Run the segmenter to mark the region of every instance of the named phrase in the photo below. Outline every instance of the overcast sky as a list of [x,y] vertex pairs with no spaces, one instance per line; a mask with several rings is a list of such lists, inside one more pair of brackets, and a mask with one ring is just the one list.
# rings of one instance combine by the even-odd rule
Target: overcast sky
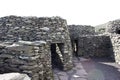
[[21,16],[36,16],[40,17],[47,16],[49,17],[54,16],[59,16],[65,19],[67,19],[67,23],[70,24],[74,24],[89,25],[93,25],[93,26],[108,22],[108,21],[120,18],[120,0],[0,0],[0,16],[16,15]]

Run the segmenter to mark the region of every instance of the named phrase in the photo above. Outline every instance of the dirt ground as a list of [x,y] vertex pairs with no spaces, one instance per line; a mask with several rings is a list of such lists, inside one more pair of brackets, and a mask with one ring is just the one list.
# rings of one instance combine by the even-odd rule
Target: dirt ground
[[66,71],[61,71],[56,68],[52,71],[54,71],[54,76],[55,80],[120,80],[120,65],[116,64],[115,62],[108,58],[94,58],[86,59],[81,57],[77,58],[74,57],[73,62],[74,62],[74,66],[72,70],[68,71],[64,72]]

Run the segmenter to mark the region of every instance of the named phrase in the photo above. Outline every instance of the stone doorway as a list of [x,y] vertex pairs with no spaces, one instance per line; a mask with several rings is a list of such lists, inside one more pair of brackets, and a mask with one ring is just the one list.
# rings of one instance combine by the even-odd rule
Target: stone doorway
[[120,30],[117,30],[116,33],[119,34],[120,34]]
[[73,42],[72,40],[72,45],[74,55],[73,53],[73,55],[77,57],[78,55],[78,40],[74,40]]
[[52,67],[53,69],[56,68],[62,70],[63,70],[63,56],[64,48],[64,44],[62,43],[52,43],[51,46],[51,58],[52,62],[50,63],[52,63]]

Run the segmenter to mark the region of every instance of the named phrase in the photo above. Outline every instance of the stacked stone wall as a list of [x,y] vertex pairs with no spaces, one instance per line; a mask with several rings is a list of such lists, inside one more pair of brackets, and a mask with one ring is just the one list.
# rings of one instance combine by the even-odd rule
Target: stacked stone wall
[[110,36],[111,38],[113,49],[114,55],[111,57],[114,58],[117,63],[120,64],[120,35],[118,34],[113,34]]
[[87,25],[68,25],[68,29],[70,34],[71,40],[77,40],[80,36],[85,35],[91,35],[95,34],[95,28],[91,26]]
[[68,25],[68,29],[69,31],[72,44],[72,47],[73,55],[78,56],[79,52],[78,54],[79,49],[78,51],[79,48],[78,43],[80,43],[79,38],[79,37],[87,35],[95,35],[95,28],[91,26],[87,25]]
[[67,25],[66,20],[62,19],[58,17],[39,17],[41,18],[33,17],[24,17],[10,16],[6,16],[8,17],[4,17],[0,18],[0,39],[1,37],[0,41],[5,41],[9,40],[14,41],[18,41],[19,37],[20,38],[25,41],[31,41],[40,40],[44,40],[48,41],[52,43],[52,42],[57,43],[63,43],[67,40],[70,40],[69,33],[67,27]]
[[[72,62],[72,54],[71,43],[67,26],[66,20],[63,19],[59,17],[27,17],[11,16],[7,16],[5,17],[0,18],[0,42],[3,43],[9,43],[9,42],[13,44],[18,42],[21,41],[38,41],[38,42],[42,40],[48,43],[50,48],[51,43],[52,44],[56,44],[61,43],[63,44],[63,47],[60,47],[58,44],[59,51],[56,51],[56,53],[62,55],[62,57],[59,56],[59,57],[63,64],[63,70],[67,70],[71,69],[73,65]],[[49,69],[45,68],[46,65],[49,64],[52,66],[51,62],[51,58],[51,51],[46,48],[44,48],[42,49],[46,51],[46,50],[50,52],[50,54],[47,52],[42,52],[40,53],[46,55],[41,55],[39,56],[43,56],[46,62],[44,63],[44,60],[40,60],[39,64],[40,63],[41,63],[45,64],[42,66],[46,70],[45,73],[46,74],[43,74],[43,79],[46,76],[46,77],[47,78],[42,80],[50,80],[48,79],[49,78],[51,71],[49,73]],[[15,52],[10,51],[7,49],[10,53],[11,52],[10,55],[13,53],[17,53],[22,55],[23,54],[19,52]],[[1,53],[0,57],[1,56],[7,53]],[[33,65],[31,68],[34,67]],[[30,51],[26,52],[29,53],[29,52]],[[41,48],[41,52],[42,51],[42,50]],[[16,51],[18,50],[13,50]],[[1,49],[0,51],[2,51]],[[43,69],[42,67],[41,69]],[[48,73],[48,76],[47,75]]]
[[83,36],[79,37],[78,47],[79,49],[78,50],[78,54],[79,56],[92,57],[104,57],[109,56],[113,53],[112,52],[111,46],[112,47],[111,41],[109,36],[107,36],[101,35],[103,36],[99,35],[94,35],[92,36]]
[[[117,34],[120,29],[120,20],[118,19],[119,20],[109,21],[106,27],[106,32],[109,33],[113,34]],[[119,34],[120,34],[120,33],[119,32]]]
[[106,28],[106,33],[110,36],[113,48],[114,55],[112,56],[115,60],[116,62],[120,64],[120,20],[118,20],[120,19],[108,22],[108,24]]
[[30,43],[29,45],[27,40],[27,44],[26,42],[22,43],[16,43],[9,45],[11,44],[1,43],[0,48],[0,72],[2,73],[6,73],[15,72],[24,73],[29,75],[29,78],[30,76],[32,80],[53,80],[52,68],[51,63],[51,58],[50,49],[48,44],[41,43],[39,44],[38,42],[34,44],[34,42],[29,42]]

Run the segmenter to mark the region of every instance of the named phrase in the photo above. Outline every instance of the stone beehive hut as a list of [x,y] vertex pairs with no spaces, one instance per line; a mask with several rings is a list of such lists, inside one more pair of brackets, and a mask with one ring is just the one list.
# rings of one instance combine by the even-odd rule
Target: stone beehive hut
[[70,35],[72,43],[73,51],[76,52],[76,56],[80,56],[91,57],[101,57],[110,56],[112,54],[111,43],[110,37],[106,35],[97,35],[99,34],[95,32],[95,28],[91,26],[74,25],[73,25],[70,25],[69,27]]
[[120,20],[118,20],[120,19],[108,22],[107,26],[106,27],[106,33],[110,36],[112,44],[114,55],[112,56],[115,60],[116,62],[120,64]]
[[94,35],[95,34],[95,30],[94,27],[87,25],[68,25],[69,33],[70,31],[70,36],[72,44],[73,51],[76,53],[78,53],[78,48],[79,44],[77,44],[82,42],[79,42],[79,37],[87,35]]
[[[51,64],[57,65],[60,64],[62,69],[66,70],[72,68],[72,56],[71,43],[67,26],[66,20],[62,19],[58,17],[50,17],[52,18],[44,17],[39,17],[41,18],[33,17],[24,17],[10,16],[6,16],[8,17],[4,17],[0,18],[0,41],[3,42],[9,42],[13,43],[21,41],[36,41],[38,42],[42,40],[43,41],[47,42],[50,48],[51,56],[47,57],[50,59],[52,58]],[[45,49],[47,50],[46,47]],[[49,64],[49,61],[48,62]]]

